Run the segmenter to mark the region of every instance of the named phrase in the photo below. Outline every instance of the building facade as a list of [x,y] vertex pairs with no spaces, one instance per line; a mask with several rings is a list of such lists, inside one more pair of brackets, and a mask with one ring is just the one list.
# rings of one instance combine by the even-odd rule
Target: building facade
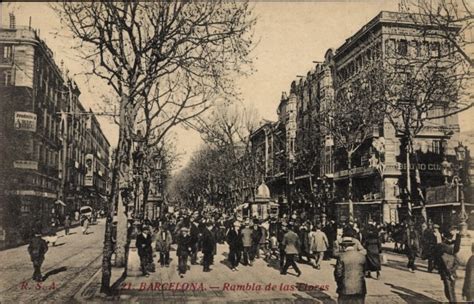
[[[88,129],[83,116],[84,110],[78,99],[81,92],[72,80],[65,76],[64,69],[55,63],[53,53],[39,36],[37,32],[30,27],[17,27],[11,14],[9,27],[0,26],[0,153],[1,157],[0,166],[0,248],[14,246],[27,240],[35,230],[44,230],[51,225],[53,220],[62,220],[64,215],[75,210],[82,204],[80,195],[84,185],[84,165],[86,161],[87,153],[93,153],[97,163],[95,174],[99,175],[92,185],[97,185],[97,192],[105,195],[109,145],[96,121],[92,123],[92,127]],[[88,117],[93,120],[93,113],[88,113]]]
[[[441,104],[433,106],[425,113],[429,117],[439,117],[427,121],[410,139],[413,148],[407,164],[405,139],[396,122],[382,115],[379,122],[370,128],[368,135],[351,158],[352,167],[349,172],[347,159],[328,129],[320,126],[331,126],[331,111],[338,111],[338,94],[348,86],[356,84],[362,76],[372,73],[374,64],[386,60],[393,60],[425,62],[427,58],[437,65],[447,64],[452,58],[452,49],[436,33],[436,29],[430,28],[431,34],[426,34],[428,25],[420,23],[409,13],[382,12],[336,49],[328,49],[323,60],[304,76],[300,76],[291,84],[289,98],[285,92],[278,108],[279,119],[265,138],[274,145],[275,139],[271,140],[279,124],[286,130],[283,150],[272,146],[272,155],[265,158],[269,164],[272,160],[274,168],[279,152],[284,151],[285,156],[279,180],[285,180],[277,186],[284,187],[291,209],[311,209],[317,214],[343,222],[349,218],[349,197],[353,197],[354,218],[363,223],[372,220],[379,222],[400,222],[408,216],[408,200],[414,215],[420,214],[422,208],[431,219],[454,212],[460,203],[454,200],[440,203],[426,200],[431,188],[444,186],[442,163],[443,159],[455,161],[455,149],[459,141],[459,127],[457,114],[446,116],[448,109]],[[267,174],[267,183],[271,189],[276,180],[272,174]],[[411,198],[407,197],[407,175],[412,185]],[[263,130],[257,130],[254,139],[262,138]],[[352,178],[352,192],[349,196],[349,178]]]

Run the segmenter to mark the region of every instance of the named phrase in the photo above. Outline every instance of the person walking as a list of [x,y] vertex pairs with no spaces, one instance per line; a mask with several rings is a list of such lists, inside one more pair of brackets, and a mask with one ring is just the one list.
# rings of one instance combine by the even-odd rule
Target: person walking
[[215,250],[216,242],[216,238],[213,232],[212,231],[213,225],[211,221],[206,222],[206,228],[203,232],[202,238],[202,242],[203,264],[203,271],[205,272],[209,272],[211,271],[210,266],[212,262],[213,257]]
[[173,242],[171,233],[170,231],[166,229],[166,226],[162,226],[159,230],[156,236],[156,243],[155,248],[157,252],[158,250],[160,257],[160,263],[161,267],[169,267],[170,252],[172,243]]
[[320,269],[320,265],[321,261],[324,257],[325,252],[328,250],[328,246],[329,242],[327,237],[325,233],[320,229],[322,228],[320,223],[318,223],[309,234],[310,253],[311,251],[315,258],[315,263],[313,264],[313,268]]
[[435,250],[435,262],[437,266],[441,279],[443,282],[445,295],[449,303],[457,303],[456,295],[455,290],[455,285],[457,277],[456,270],[459,265],[456,255],[460,249],[461,237],[456,227],[451,227],[450,229],[451,239],[449,239],[444,243],[437,244]]
[[[298,262],[303,263],[311,263],[311,259],[310,252],[311,254],[309,234],[310,232],[310,227],[311,226],[306,223],[302,223],[300,227],[298,235],[299,237],[300,246],[299,251]],[[305,257],[306,261],[303,260],[303,257]]]
[[191,242],[191,265],[196,265],[197,263],[197,256],[198,250],[199,236],[200,232],[199,231],[199,225],[197,217],[193,215],[191,218],[190,232]]
[[253,225],[251,237],[252,239],[251,251],[250,256],[251,263],[252,262],[257,258],[259,258],[259,255],[260,241],[262,237],[262,232],[259,226],[259,222],[258,219],[255,219]]
[[285,246],[283,243],[284,235],[287,233],[288,229],[287,223],[285,221],[281,221],[283,222],[280,222],[279,228],[276,235],[279,252],[279,257],[280,271],[282,271],[286,261],[286,257]]
[[338,256],[334,273],[335,280],[337,284],[338,303],[342,304],[346,303],[357,304],[363,304],[365,301],[365,297],[367,292],[364,274],[364,267],[366,259],[365,255],[361,251],[356,250],[355,243],[352,238],[346,238],[341,242],[342,253]]
[[365,268],[367,277],[371,277],[371,272],[376,270],[376,277],[378,280],[380,276],[381,264],[380,256],[381,250],[381,242],[379,236],[378,231],[373,222],[370,222],[364,237],[364,246],[367,250],[366,257],[366,261]]
[[410,224],[407,229],[405,233],[405,248],[408,259],[407,267],[412,274],[416,270],[415,261],[419,247],[419,238],[418,233],[415,228],[413,224]]
[[177,254],[176,252],[178,259],[178,271],[181,278],[183,278],[187,270],[187,261],[188,257],[191,252],[192,248],[192,240],[190,235],[189,234],[189,229],[185,227],[181,228],[180,232],[177,237]]
[[264,222],[262,221],[259,222],[260,238],[259,243],[257,249],[257,258],[260,258],[260,251],[264,252],[263,253],[264,258],[266,258],[268,250],[268,230]]
[[299,251],[300,243],[299,237],[294,231],[293,225],[288,226],[289,231],[285,234],[283,238],[283,242],[282,242],[285,247],[285,251],[286,259],[285,263],[281,272],[282,275],[286,275],[289,267],[292,266],[296,272],[298,277],[302,274],[296,263],[295,258],[299,255]]
[[30,256],[31,260],[33,264],[34,271],[32,279],[38,282],[44,281],[41,271],[41,267],[45,257],[45,255],[48,250],[48,246],[46,241],[41,238],[41,232],[35,232],[34,237],[30,241],[28,248],[28,252]]
[[64,221],[64,223],[65,235],[69,235],[70,225],[71,227],[71,221],[69,215],[66,215]]
[[243,259],[244,265],[248,266],[252,266],[251,254],[252,244],[252,234],[253,230],[249,228],[249,223],[246,222],[244,227],[241,232],[243,248]]
[[89,217],[85,216],[83,222],[82,230],[82,234],[83,234],[87,235],[88,233],[88,229],[90,222],[90,221]]
[[326,234],[328,241],[328,249],[324,254],[324,260],[328,260],[332,257],[334,241],[336,240],[337,236],[337,226],[333,220],[330,220],[322,229],[322,231]]
[[137,235],[136,241],[136,245],[138,252],[138,253],[140,260],[142,274],[147,277],[149,276],[148,269],[150,261],[149,258],[151,256],[152,248],[150,230],[148,226],[146,226],[142,228],[142,232],[141,233]]
[[[422,236],[422,257],[423,259],[427,259],[428,263],[428,272],[432,272],[435,266],[434,259],[434,248],[436,247],[437,241],[437,236],[435,235],[435,231],[440,228],[435,223],[434,227],[432,224],[428,224],[428,227],[423,231]],[[441,238],[440,241],[441,243]]]
[[233,225],[233,226],[228,232],[226,236],[226,241],[229,246],[229,252],[228,259],[230,263],[231,269],[233,271],[238,271],[238,267],[241,257],[243,247],[242,238],[240,230],[240,224],[237,220]]

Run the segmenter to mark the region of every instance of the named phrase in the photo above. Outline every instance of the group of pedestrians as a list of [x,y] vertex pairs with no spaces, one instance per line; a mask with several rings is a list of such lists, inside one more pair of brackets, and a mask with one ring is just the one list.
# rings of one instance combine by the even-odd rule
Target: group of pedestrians
[[214,256],[216,252],[219,232],[219,228],[217,223],[207,218],[200,218],[184,214],[175,219],[167,215],[155,223],[147,222],[140,227],[140,232],[137,236],[136,245],[140,259],[141,269],[143,275],[148,276],[150,272],[155,270],[154,256],[158,256],[158,262],[161,267],[169,267],[170,263],[170,253],[172,244],[176,244],[176,256],[178,260],[178,272],[180,277],[184,277],[188,269],[188,260],[193,265],[198,265],[198,252],[202,252],[202,264],[204,272],[211,272],[211,266],[214,262]]

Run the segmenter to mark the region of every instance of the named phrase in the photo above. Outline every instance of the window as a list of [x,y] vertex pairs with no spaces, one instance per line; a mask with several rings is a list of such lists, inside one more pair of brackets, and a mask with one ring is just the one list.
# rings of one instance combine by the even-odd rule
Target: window
[[4,85],[6,86],[13,85],[13,81],[12,74],[11,70],[9,70],[4,72],[4,81],[5,79]]
[[441,154],[441,141],[439,140],[433,140],[432,143],[432,152],[437,154]]
[[408,52],[408,44],[406,40],[400,40],[399,42],[398,40],[397,50],[397,54],[401,56],[407,56]]
[[428,56],[429,46],[429,42],[425,41],[424,40],[421,46],[421,56],[425,57]]
[[12,58],[12,46],[4,46],[3,49],[3,58],[4,60],[8,60]]
[[390,40],[386,40],[386,52],[389,57],[395,53],[395,40],[393,39],[388,39]]
[[430,46],[430,57],[437,58],[441,57],[440,56],[440,43],[438,42],[433,42]]

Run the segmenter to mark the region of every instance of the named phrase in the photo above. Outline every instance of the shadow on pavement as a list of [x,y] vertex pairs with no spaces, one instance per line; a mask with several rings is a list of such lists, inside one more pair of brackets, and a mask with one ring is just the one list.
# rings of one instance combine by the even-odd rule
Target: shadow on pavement
[[395,284],[385,283],[385,285],[387,285],[391,287],[392,288],[392,292],[397,295],[407,303],[443,303],[441,302],[429,297],[404,287],[393,285]]
[[307,285],[308,284],[301,283],[297,283],[296,286],[297,290],[306,294],[310,296],[314,299],[316,299],[322,303],[337,303],[331,296],[318,289],[308,290],[309,289]]
[[62,272],[66,271],[67,269],[68,268],[64,266],[59,268],[58,268],[48,271],[43,277],[44,281],[45,280],[49,277],[59,273]]
[[57,244],[50,246],[53,247],[58,247],[62,246],[66,244],[65,242]]
[[[409,272],[409,270],[407,267],[407,262],[403,261],[401,261],[389,260],[387,264],[384,265],[384,266],[407,272]],[[428,273],[427,268],[423,266],[417,266],[417,271],[420,271]]]

